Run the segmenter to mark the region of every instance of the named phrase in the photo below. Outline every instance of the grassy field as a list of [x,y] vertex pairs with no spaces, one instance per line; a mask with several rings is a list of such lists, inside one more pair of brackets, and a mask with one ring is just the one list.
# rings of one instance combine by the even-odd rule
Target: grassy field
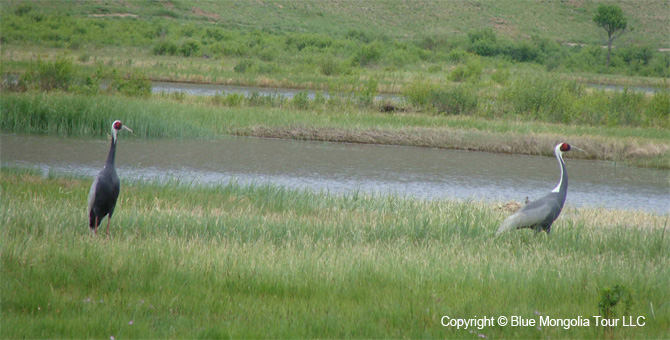
[[[472,27],[492,27],[509,39],[526,39],[532,35],[542,35],[555,38],[562,43],[602,44],[604,40],[598,33],[592,18],[599,4],[613,2],[600,1],[576,1],[549,3],[538,1],[510,1],[499,3],[487,1],[451,2],[417,1],[409,3],[398,0],[370,3],[358,1],[324,2],[303,2],[259,1],[253,4],[241,2],[184,1],[136,2],[81,1],[26,1],[8,0],[2,6],[12,11],[21,5],[32,4],[31,10],[43,13],[66,13],[75,17],[96,19],[117,18],[114,14],[127,14],[127,20],[147,20],[165,19],[196,23],[207,23],[231,29],[250,30],[256,29],[277,32],[307,32],[332,35],[344,35],[353,30],[367,33],[374,37],[385,35],[395,39],[415,39],[430,35],[441,36],[466,35]],[[633,30],[620,38],[622,43],[645,43],[661,47],[670,47],[670,41],[665,33],[670,7],[665,0],[648,0],[642,5],[626,1],[614,2],[622,8]]]
[[[663,85],[670,66],[670,55],[657,50],[670,47],[670,42],[665,35],[670,8],[667,1],[646,1],[643,7],[620,1],[632,29],[617,40],[610,69],[604,67],[605,53],[602,47],[604,32],[593,23],[592,17],[599,2],[561,2],[549,5],[539,1],[507,1],[503,6],[490,2],[414,2],[411,6],[397,0],[372,3],[349,1],[327,4],[316,2],[300,2],[285,4],[270,1],[251,4],[246,2],[134,2],[112,3],[100,1],[69,2],[61,1],[9,1],[3,4],[2,37],[2,72],[25,73],[31,60],[66,56],[75,60],[84,75],[101,67],[108,76],[114,69],[123,74],[140,72],[155,80],[323,89],[356,88],[364,79],[377,79],[380,92],[397,93],[414,78],[421,77],[436,83],[450,82],[452,71],[475,54],[484,57],[484,73],[493,73],[510,68],[513,74],[526,71],[549,70],[571,79],[622,84],[646,84]],[[563,46],[568,42],[584,43],[581,47]]]
[[667,129],[572,125],[543,123],[530,121],[494,120],[470,116],[428,115],[421,113],[381,113],[365,108],[359,109],[354,106],[297,109],[289,102],[277,107],[243,105],[234,107],[218,104],[211,98],[194,97],[166,98],[159,96],[147,98],[132,98],[104,95],[92,96],[56,93],[36,93],[14,94],[3,94],[1,111],[3,118],[0,129],[7,132],[97,136],[108,134],[110,117],[120,119],[134,129],[133,138],[212,138],[223,135],[232,135],[375,144],[419,146],[552,156],[553,145],[561,141],[567,141],[586,150],[587,154],[572,156],[627,163],[639,166],[658,168],[670,168],[670,144],[667,138]]
[[[495,238],[495,230],[508,213],[495,206],[477,202],[427,201],[353,194],[342,196],[295,191],[269,186],[242,186],[234,183],[211,188],[188,187],[180,184],[124,183],[112,227],[112,238],[92,237],[85,223],[85,203],[91,179],[40,176],[25,170],[1,169],[1,257],[2,338],[205,338],[241,337],[457,338],[664,338],[670,327],[670,292],[667,287],[670,276],[668,217],[636,212],[566,208],[549,235],[521,231]],[[518,316],[538,320],[542,315],[554,318],[591,318],[591,327],[491,327],[463,330],[439,324],[444,315],[456,318]],[[611,308],[612,316],[645,316],[645,327],[616,327],[611,331],[593,325],[593,315],[601,315],[602,293],[618,284],[631,298]]]

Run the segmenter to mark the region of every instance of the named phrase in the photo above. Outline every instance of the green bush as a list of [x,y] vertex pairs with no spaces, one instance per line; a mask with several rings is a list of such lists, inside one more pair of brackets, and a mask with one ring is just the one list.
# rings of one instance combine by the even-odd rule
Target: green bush
[[510,77],[510,72],[508,68],[499,66],[493,72],[490,76],[492,80],[501,85],[505,85]]
[[14,13],[18,16],[22,16],[31,12],[32,8],[32,5],[29,3],[21,3],[16,9]]
[[292,105],[297,109],[308,109],[309,107],[309,100],[307,91],[301,91],[294,95],[291,101]]
[[502,91],[502,98],[508,108],[507,113],[516,115],[520,115],[551,122],[556,122],[569,123],[571,119],[570,109],[571,104],[584,92],[582,86],[573,81],[564,81],[554,77],[546,75],[534,75],[534,76],[519,78]]
[[376,79],[371,79],[363,85],[362,91],[359,94],[359,103],[363,106],[371,106],[374,101],[374,99],[378,92],[378,83]]
[[69,58],[60,57],[52,62],[45,62],[38,60],[36,64],[32,64],[24,76],[24,81],[29,84],[33,83],[38,85],[40,90],[46,91],[59,90],[67,91],[73,79],[74,73],[74,64]]
[[662,91],[655,93],[649,100],[644,111],[645,117],[645,125],[650,126],[657,126],[663,128],[670,129],[670,89],[667,88]]
[[431,93],[437,86],[422,79],[418,79],[403,88],[402,94],[409,102],[411,104],[416,107],[426,107],[430,99]]
[[240,106],[243,102],[245,98],[244,94],[234,93],[225,94],[223,93],[218,93],[212,97],[212,102],[217,105],[221,105],[229,107],[236,107]]
[[374,62],[379,61],[381,54],[382,44],[378,41],[376,41],[371,43],[363,45],[359,49],[353,59],[353,63],[359,66],[364,67]]
[[181,45],[179,49],[179,53],[184,56],[186,57],[195,56],[200,56],[200,53],[201,47],[199,42],[195,40],[188,40]]
[[478,102],[478,98],[476,90],[474,87],[462,85],[458,85],[448,89],[435,89],[430,92],[430,104],[440,113],[462,115],[469,115],[474,113],[477,107]]
[[463,49],[459,47],[457,47],[453,49],[447,54],[447,59],[450,61],[455,62],[459,62],[459,63],[464,61],[467,60],[468,56],[468,52]]
[[312,47],[318,49],[323,49],[329,47],[333,44],[333,38],[327,35],[321,34],[295,34],[287,37],[285,41],[286,45],[291,46],[295,46],[299,52],[308,47]]
[[319,65],[320,70],[322,74],[327,76],[338,75],[340,72],[340,66],[338,62],[331,56],[325,56],[320,60]]
[[170,41],[161,41],[152,48],[152,53],[156,55],[176,55],[178,50],[177,46],[174,42]]
[[238,73],[245,73],[250,72],[255,65],[254,61],[250,59],[244,59],[237,63],[238,64],[233,67],[233,70]]
[[521,62],[525,62],[536,61],[540,54],[539,48],[535,45],[529,42],[522,41],[515,44],[510,44],[504,52],[513,60]]
[[147,97],[151,94],[152,86],[150,80],[143,75],[129,74],[124,77],[119,76],[115,75],[113,80],[109,87],[109,91],[117,92],[130,97]]
[[461,64],[457,65],[452,71],[449,76],[449,79],[453,81],[460,82],[471,80],[472,81],[478,81],[481,75],[483,70],[483,66],[479,57],[474,58],[470,58],[466,65]]
[[468,50],[469,51],[481,56],[494,56],[499,53],[500,49],[497,43],[497,37],[495,33],[492,28],[485,28],[480,30],[469,32],[468,35],[469,42],[470,44]]
[[80,94],[92,95],[98,94],[101,90],[102,75],[102,71],[103,70],[99,69],[93,74],[85,77],[81,82],[82,83],[77,84],[72,87],[72,92]]

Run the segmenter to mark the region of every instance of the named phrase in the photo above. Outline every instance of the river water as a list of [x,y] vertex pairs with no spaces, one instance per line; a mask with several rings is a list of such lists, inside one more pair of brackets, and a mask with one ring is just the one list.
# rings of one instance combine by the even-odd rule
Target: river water
[[[205,84],[197,84],[174,82],[152,82],[152,93],[183,93],[191,95],[208,96],[213,96],[219,94],[232,94],[230,93],[240,94],[249,97],[252,93],[256,93],[262,96],[281,96],[285,98],[290,99],[300,92],[306,92],[309,99],[315,99],[317,91],[300,89],[277,88],[246,86],[225,85]],[[402,99],[400,96],[388,94],[378,94],[374,99],[378,101],[386,100],[399,101]],[[319,91],[324,98],[329,98],[330,95],[328,91]],[[340,94],[344,96],[349,94]]]
[[[212,96],[219,94],[229,94],[234,93],[243,95],[249,97],[253,92],[263,96],[281,96],[290,99],[300,92],[306,92],[309,99],[314,99],[317,91],[311,90],[280,88],[255,87],[251,86],[220,85],[208,84],[197,84],[174,82],[152,82],[152,92],[157,93],[183,93],[191,95]],[[587,87],[616,91],[622,91],[626,89],[637,92],[654,93],[662,90],[662,87],[627,86],[590,84],[586,84]],[[384,100],[398,102],[403,100],[403,96],[390,94],[378,94],[374,99],[380,101]],[[324,98],[330,97],[328,91],[320,91]]]
[[[430,199],[452,198],[470,200],[499,201],[537,199],[553,189],[557,183],[560,172],[556,159],[551,157],[512,155],[412,147],[364,145],[251,138],[224,138],[212,140],[136,139],[121,135],[117,151],[116,166],[121,179],[163,180],[178,179],[188,183],[225,184],[232,180],[242,183],[270,183],[287,187],[329,192],[339,194],[357,191],[382,194],[393,193],[411,197]],[[570,180],[567,205],[601,207],[621,209],[640,209],[663,214],[669,214],[670,195],[667,171],[629,167],[605,162],[565,159]],[[0,138],[0,154],[3,165],[15,166],[40,167],[46,174],[50,171],[95,176],[105,163],[110,141],[103,139],[4,134]]]

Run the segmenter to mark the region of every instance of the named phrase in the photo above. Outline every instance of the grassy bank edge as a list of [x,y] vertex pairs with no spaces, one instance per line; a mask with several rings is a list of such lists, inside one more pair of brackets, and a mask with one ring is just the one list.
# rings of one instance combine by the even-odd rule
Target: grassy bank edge
[[136,131],[131,138],[214,138],[225,135],[352,143],[426,147],[517,154],[553,156],[553,148],[556,143],[564,141],[586,150],[586,154],[574,154],[567,157],[608,161],[649,168],[670,169],[670,141],[664,138],[664,130],[651,128],[642,129],[607,127],[592,127],[542,123],[530,121],[502,121],[471,117],[397,113],[391,114],[345,108],[340,112],[336,108],[299,110],[287,107],[242,106],[232,107],[216,104],[209,98],[189,96],[177,100],[156,95],[144,99],[105,95],[89,96],[58,93],[29,93],[21,94],[7,93],[2,96],[2,120],[0,128],[3,132],[88,136],[100,136],[108,134],[111,117],[122,120]]
[[445,128],[440,129],[422,128],[408,128],[391,131],[380,129],[358,130],[306,127],[268,128],[261,126],[255,126],[250,128],[234,130],[233,135],[255,137],[345,143],[406,146],[437,148],[510,154],[553,156],[554,146],[563,140],[589,151],[584,154],[574,154],[564,157],[573,158],[607,161],[640,167],[662,169],[670,169],[670,145],[650,142],[640,142],[633,140],[617,140],[593,136],[564,135],[547,133],[533,134],[501,133]]

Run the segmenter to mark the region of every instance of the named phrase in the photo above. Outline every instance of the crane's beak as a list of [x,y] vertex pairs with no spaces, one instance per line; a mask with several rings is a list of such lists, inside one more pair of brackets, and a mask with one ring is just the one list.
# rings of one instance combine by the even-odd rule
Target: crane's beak
[[580,152],[584,153],[588,155],[588,152],[582,149],[571,145],[570,148],[571,146],[571,150],[579,151]]
[[130,132],[133,133],[133,131],[131,129],[124,125],[123,124],[121,128]]

